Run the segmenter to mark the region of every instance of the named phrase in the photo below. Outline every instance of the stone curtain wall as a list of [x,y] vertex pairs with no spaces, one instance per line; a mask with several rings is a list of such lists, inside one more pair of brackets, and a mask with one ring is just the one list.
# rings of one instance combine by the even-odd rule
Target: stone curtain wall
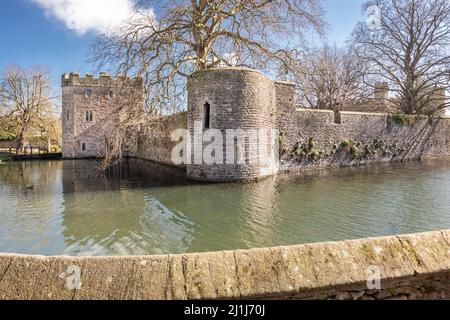
[[[307,168],[323,168],[337,166],[349,166],[366,165],[379,162],[402,161],[436,158],[450,158],[450,117],[407,117],[403,118],[383,113],[340,112],[336,114],[331,110],[295,109],[295,86],[289,83],[275,82],[276,122],[281,134],[280,147],[282,153],[280,171]],[[171,142],[170,135],[173,130],[187,127],[187,122],[202,118],[198,110],[189,117],[187,112],[158,118],[140,132],[136,157],[174,166],[171,160],[172,149],[178,142]],[[192,166],[188,175],[198,178],[203,174],[209,178],[219,181],[236,178],[241,179],[251,179],[259,176],[260,169],[241,167],[237,169],[229,165],[222,168],[215,165],[206,166]],[[201,97],[194,102],[199,105],[206,99],[211,105],[213,118],[211,123],[213,128],[237,127],[239,123],[231,118],[226,122],[226,110],[218,112],[215,105],[216,100]],[[243,115],[233,111],[236,119],[242,119]],[[247,128],[245,122],[242,127]]]
[[[0,299],[212,299],[268,299],[353,299],[357,300],[392,299],[450,299],[450,230],[395,236],[262,249],[229,251],[195,254],[122,257],[52,257],[0,254]],[[72,283],[68,273],[68,266],[78,266],[81,272],[81,288],[75,291],[67,289],[67,282]],[[379,267],[381,289],[368,289],[367,280],[374,266]]]
[[171,141],[171,136],[172,132],[178,129],[187,129],[187,112],[182,112],[174,115],[161,117],[152,121],[146,126],[144,126],[138,136],[137,150],[135,156],[141,159],[150,160],[159,163],[174,166],[171,157],[172,149],[179,143]]
[[281,131],[280,149],[283,155],[282,169],[294,168],[361,165],[377,162],[400,161],[450,157],[450,118],[440,117],[433,118],[414,116],[399,116],[382,113],[341,112],[336,114],[332,111],[304,109],[291,110],[290,115],[285,113],[278,117],[278,125]]

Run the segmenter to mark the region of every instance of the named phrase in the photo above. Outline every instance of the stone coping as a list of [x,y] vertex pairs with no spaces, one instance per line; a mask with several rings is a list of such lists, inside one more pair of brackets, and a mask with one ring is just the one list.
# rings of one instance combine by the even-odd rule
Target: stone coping
[[[354,115],[375,116],[385,116],[394,115],[386,112],[371,112],[349,111],[338,111],[337,113],[341,114],[342,115]],[[306,108],[298,107],[294,110],[297,112],[301,112],[322,113],[333,114],[336,113],[332,110],[322,109],[318,109]],[[450,119],[450,115],[441,115],[443,116],[433,117],[435,118],[442,119],[446,119],[446,120]],[[424,115],[425,119],[429,118],[430,117]],[[289,85],[289,82],[285,83]]]
[[296,83],[289,81],[279,80],[275,80],[274,83],[277,84],[291,86],[296,87],[297,85]]
[[[381,293],[393,290],[411,281],[430,287],[430,278],[439,278],[444,290],[450,288],[450,230],[444,230],[417,234],[393,236],[260,249],[227,251],[194,254],[142,256],[92,257],[33,256],[10,254],[0,254],[0,299],[205,299],[294,298],[347,297],[341,293],[358,292],[359,297],[364,297],[367,289],[368,270],[374,266],[381,272]],[[81,272],[81,284],[78,290],[69,290],[73,277],[72,273],[77,267]]]
[[259,74],[267,78],[268,78],[264,73],[256,69],[249,68],[247,67],[217,67],[213,68],[198,70],[194,72],[189,76],[194,78],[196,74],[212,72],[218,72],[231,71],[250,72]]
[[296,108],[295,112],[304,112],[321,113],[334,114],[334,111],[330,110],[322,109],[302,108]]
[[388,113],[380,112],[368,112],[350,111],[340,111],[338,112],[342,115],[362,115],[367,116],[365,115],[372,116],[386,116],[390,115]]

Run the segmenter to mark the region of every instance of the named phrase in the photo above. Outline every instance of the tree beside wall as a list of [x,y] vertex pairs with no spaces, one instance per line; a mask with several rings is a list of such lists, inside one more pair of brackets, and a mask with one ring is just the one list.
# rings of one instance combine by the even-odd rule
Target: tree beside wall
[[112,73],[119,76],[130,75],[142,77],[144,83],[145,109],[140,109],[131,104],[124,120],[117,124],[109,144],[110,150],[114,150],[109,159],[121,159],[121,146],[127,138],[127,128],[142,121],[144,111],[151,115],[161,113],[165,114],[177,112],[186,108],[186,93],[187,77],[195,71],[220,66],[244,66],[265,70],[277,70],[280,65],[290,71],[298,52],[305,47],[305,34],[313,31],[321,34],[324,26],[323,13],[320,0],[233,0],[178,0],[158,2],[158,10],[155,15],[151,9],[153,1],[145,0],[140,2],[140,10],[130,17],[124,26],[100,37],[92,45],[91,60],[101,68],[112,66]]
[[306,54],[302,60],[298,61],[300,68],[296,69],[295,74],[295,78],[299,88],[299,99],[302,104],[314,109],[325,109],[337,111],[341,110],[345,105],[356,100],[367,99],[372,93],[363,80],[367,71],[367,67],[364,61],[358,58],[354,51],[351,47],[343,47],[336,45],[325,44],[323,47],[312,51]]
[[13,65],[6,68],[1,76],[0,85],[0,114],[2,118],[0,131],[5,132],[16,140],[16,149],[23,149],[24,145],[24,141],[27,135],[36,135],[51,134],[57,127],[55,121],[53,99],[51,95],[51,88],[48,71],[44,68],[33,67],[26,69]]
[[403,112],[409,114],[433,114],[450,106],[449,100],[445,98],[445,91],[450,90],[450,1],[446,0],[373,0],[366,3],[363,8],[365,10],[371,6],[375,6],[379,12],[378,20],[375,25],[370,25],[366,22],[362,22],[357,25],[353,33],[353,42],[360,58],[367,62],[370,68],[366,76],[366,83],[371,86],[375,83],[374,79],[388,82],[393,95],[390,102]]

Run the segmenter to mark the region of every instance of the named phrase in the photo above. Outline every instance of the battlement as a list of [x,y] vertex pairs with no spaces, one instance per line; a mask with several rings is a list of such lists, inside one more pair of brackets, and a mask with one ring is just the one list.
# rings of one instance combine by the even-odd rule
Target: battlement
[[73,72],[61,75],[61,86],[64,87],[70,86],[103,87],[124,87],[142,86],[142,78],[139,77],[131,79],[130,77],[126,76],[121,76],[114,78],[106,72],[100,72],[98,78],[95,78],[92,73],[88,73],[83,77],[80,76],[80,73]]

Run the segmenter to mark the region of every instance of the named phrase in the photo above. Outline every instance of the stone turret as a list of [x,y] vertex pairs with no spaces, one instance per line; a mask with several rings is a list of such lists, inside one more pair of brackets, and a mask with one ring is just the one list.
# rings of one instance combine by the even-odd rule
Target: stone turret
[[[276,83],[257,71],[245,68],[218,68],[195,72],[188,78],[188,130],[194,138],[195,132],[211,129],[221,131],[223,138],[223,155],[224,163],[207,164],[196,160],[197,151],[205,147],[204,141],[193,139],[192,146],[193,155],[191,164],[187,165],[187,175],[192,179],[211,181],[223,181],[250,180],[274,174],[278,171],[278,160],[277,156],[278,147],[275,135],[271,135],[277,127],[277,92],[282,92],[277,89]],[[238,137],[234,141],[229,132],[242,133],[247,136],[244,143],[238,146]],[[247,137],[256,132],[261,132],[256,142]],[[238,162],[237,157],[246,158],[243,162]],[[265,137],[264,130],[268,133]]]
[[374,97],[377,101],[382,102],[384,103],[388,98],[390,88],[387,82],[383,82],[381,83],[377,83],[374,88]]
[[446,92],[445,88],[435,88],[432,94],[432,103],[431,101],[433,111],[435,116],[445,116],[446,114],[446,108],[443,108],[446,102]]

